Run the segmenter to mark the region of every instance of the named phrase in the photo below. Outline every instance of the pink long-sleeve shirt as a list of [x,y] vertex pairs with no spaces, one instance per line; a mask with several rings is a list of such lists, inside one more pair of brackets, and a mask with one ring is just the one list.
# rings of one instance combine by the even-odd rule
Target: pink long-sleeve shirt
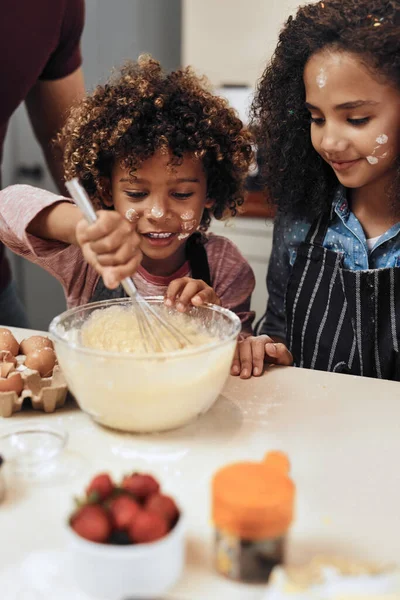
[[[41,211],[58,202],[71,200],[47,191],[25,185],[14,185],[0,191],[0,240],[15,253],[42,267],[59,280],[64,290],[68,308],[88,303],[92,297],[99,279],[99,274],[85,261],[80,247],[53,240],[42,239],[28,233],[27,229],[30,223]],[[251,295],[254,289],[255,281],[252,269],[235,245],[226,238],[208,233],[205,248],[209,264],[212,286],[221,301],[222,306],[235,312],[242,320],[242,333],[252,333],[251,325],[254,318],[254,312],[250,310]],[[152,275],[140,266],[133,278],[139,292],[144,296],[164,295],[169,283],[175,279],[191,275],[189,262],[185,262],[175,273],[166,277]]]

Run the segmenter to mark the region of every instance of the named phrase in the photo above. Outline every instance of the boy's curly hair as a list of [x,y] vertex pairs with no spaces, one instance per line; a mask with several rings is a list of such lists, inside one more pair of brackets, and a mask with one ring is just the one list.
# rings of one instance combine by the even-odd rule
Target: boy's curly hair
[[203,230],[210,224],[211,214],[220,219],[228,208],[234,216],[237,206],[243,202],[243,183],[252,158],[251,135],[225,100],[212,94],[203,78],[199,78],[188,68],[165,74],[159,62],[146,55],[139,57],[138,62],[127,62],[104,86],[100,85],[77,106],[73,108],[58,140],[63,149],[65,178],[78,177],[97,206],[101,206],[102,178],[110,178],[112,167],[118,160],[134,176],[135,170],[158,150],[172,153],[172,165],[180,164],[184,154],[189,153],[202,161],[207,177],[207,196],[215,201],[212,209],[205,209],[201,224]]
[[[338,183],[334,172],[312,147],[310,135],[310,117],[305,105],[305,92],[303,80],[304,68],[310,56],[324,48],[355,53],[374,76],[382,77],[400,90],[400,0],[326,0],[300,7],[295,17],[289,17],[280,35],[278,44],[271,61],[260,80],[252,109],[253,124],[265,164],[264,173],[266,184],[272,198],[282,211],[295,217],[315,218],[330,206]],[[398,166],[395,181],[390,192],[394,200],[400,197],[400,166]]]

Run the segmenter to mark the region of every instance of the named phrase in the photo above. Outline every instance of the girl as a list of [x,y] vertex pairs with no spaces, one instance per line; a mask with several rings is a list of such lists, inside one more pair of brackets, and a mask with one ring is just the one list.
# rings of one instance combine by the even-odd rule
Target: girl
[[275,54],[260,83],[254,107],[260,143],[265,152],[267,186],[279,209],[267,282],[269,294],[267,311],[257,330],[263,335],[242,342],[233,370],[256,374],[261,372],[265,355],[281,365],[293,363],[298,366],[381,378],[400,379],[400,22],[400,3],[396,0],[325,0],[301,7],[294,18],[290,17],[281,33]]
[[66,180],[78,176],[98,210],[98,222],[88,225],[75,205],[65,198],[27,186],[11,186],[0,194],[0,238],[9,248],[41,266],[57,277],[63,286],[69,307],[97,300],[124,296],[121,279],[132,275],[139,292],[145,296],[166,294],[166,303],[184,311],[189,304],[217,303],[233,310],[241,317],[244,333],[250,333],[253,314],[250,310],[250,299],[254,286],[254,278],[251,268],[231,242],[223,237],[204,234],[212,215],[220,219],[227,210],[234,214],[242,199],[242,184],[252,157],[250,135],[225,101],[211,94],[189,68],[165,75],[157,61],[142,56],[137,63],[128,64],[106,86],[100,86],[73,110],[59,138],[63,148]]

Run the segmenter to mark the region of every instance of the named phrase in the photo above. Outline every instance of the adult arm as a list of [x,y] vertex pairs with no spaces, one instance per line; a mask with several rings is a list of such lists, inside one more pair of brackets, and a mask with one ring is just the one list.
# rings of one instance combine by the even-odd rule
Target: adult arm
[[36,137],[41,145],[47,164],[60,192],[64,195],[68,195],[64,185],[62,154],[60,150],[54,146],[53,141],[65,122],[68,111],[75,102],[82,98],[85,92],[83,73],[80,67],[72,73],[60,79],[46,80],[38,80],[26,98],[26,104],[30,120]]
[[57,44],[49,57],[36,83],[30,91],[25,100],[30,120],[35,134],[43,150],[48,166],[60,192],[64,195],[68,195],[64,187],[64,182],[61,151],[54,148],[53,141],[65,122],[67,114],[72,105],[83,97],[85,92],[83,75],[81,67],[82,61],[80,43],[84,25],[85,11],[84,0],[67,0],[64,4],[64,12],[60,23]]

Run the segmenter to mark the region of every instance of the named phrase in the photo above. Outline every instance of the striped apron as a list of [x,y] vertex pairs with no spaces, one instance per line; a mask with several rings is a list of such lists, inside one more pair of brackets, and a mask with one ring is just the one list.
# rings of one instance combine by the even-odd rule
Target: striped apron
[[400,267],[359,271],[343,269],[343,255],[324,248],[323,244],[329,224],[330,216],[329,212],[312,225],[306,239],[299,247],[288,284],[286,296],[287,344],[293,355],[295,365],[300,367],[387,379],[400,380]]
[[[207,255],[204,245],[203,236],[198,232],[194,232],[187,240],[185,248],[186,258],[190,265],[191,275],[193,279],[201,279],[206,283],[211,286],[211,278]],[[104,284],[102,277],[100,277],[90,301],[93,302],[105,300],[122,298],[128,296],[121,284],[115,289],[108,289]]]

